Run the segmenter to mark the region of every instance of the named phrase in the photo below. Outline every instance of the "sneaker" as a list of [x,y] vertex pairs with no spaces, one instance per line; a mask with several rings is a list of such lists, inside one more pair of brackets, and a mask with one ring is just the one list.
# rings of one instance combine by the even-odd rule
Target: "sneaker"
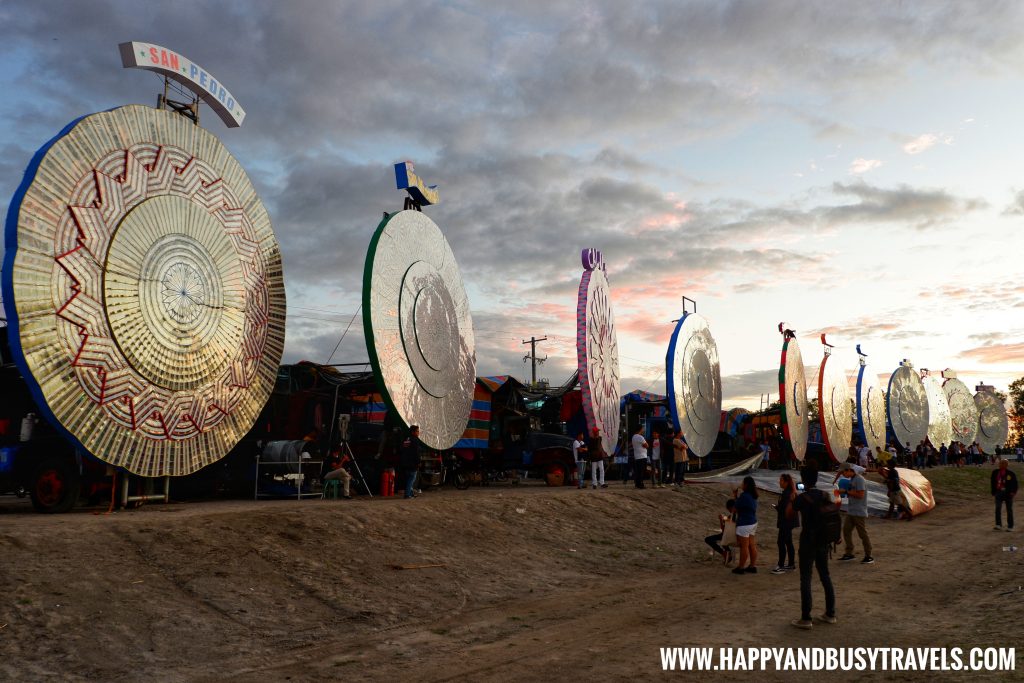
[[791,572],[796,570],[796,566],[794,565],[788,565],[783,568],[787,572]]
[[605,483],[604,483],[600,485],[600,488],[608,488],[608,485]]
[[997,524],[993,528],[993,530],[997,531],[1001,531],[1002,530],[1002,526]]
[[839,561],[850,561],[855,559],[855,556],[851,554],[845,554],[839,558]]
[[746,573],[745,569],[740,567],[737,567],[732,570],[733,575],[734,574],[738,574],[738,575]]
[[871,564],[875,562],[874,558],[870,556],[866,556],[868,557],[863,558],[861,562],[863,564]]
[[781,574],[786,573],[787,569],[783,566],[777,566],[770,570],[771,575],[772,574]]
[[832,624],[836,624],[838,619],[834,616],[830,616],[826,614],[822,614],[814,618],[814,622],[815,621],[819,623]]
[[749,566],[742,570],[746,573],[757,573],[757,568],[754,566]]
[[801,629],[808,630],[814,626],[812,620],[796,619],[791,622],[793,626]]
[[1011,532],[1013,531],[1013,527],[1008,527],[1004,530],[1007,532]]

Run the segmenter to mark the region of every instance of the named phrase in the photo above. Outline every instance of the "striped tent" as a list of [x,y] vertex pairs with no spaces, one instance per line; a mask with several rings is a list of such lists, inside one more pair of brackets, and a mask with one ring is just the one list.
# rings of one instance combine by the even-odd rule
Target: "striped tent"
[[380,393],[372,393],[352,396],[353,410],[352,419],[355,421],[376,424],[384,424],[387,408]]
[[491,376],[477,377],[474,389],[474,397],[467,427],[461,439],[454,444],[454,448],[485,449],[489,447],[490,426],[492,409],[492,394],[506,384],[510,378],[507,374],[498,376]]

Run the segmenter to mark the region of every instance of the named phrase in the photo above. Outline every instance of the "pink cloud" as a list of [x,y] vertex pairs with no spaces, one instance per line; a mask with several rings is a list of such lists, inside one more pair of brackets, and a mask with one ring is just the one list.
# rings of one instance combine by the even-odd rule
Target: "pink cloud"
[[1014,344],[993,344],[974,348],[964,351],[962,355],[979,361],[983,363],[999,364],[1008,363],[1024,363],[1024,343],[1016,343]]

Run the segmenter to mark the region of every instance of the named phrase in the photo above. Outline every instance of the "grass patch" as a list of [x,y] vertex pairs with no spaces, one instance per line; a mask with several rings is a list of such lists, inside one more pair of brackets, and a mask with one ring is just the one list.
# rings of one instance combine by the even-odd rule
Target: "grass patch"
[[[971,498],[991,498],[990,486],[991,476],[994,468],[990,465],[982,465],[981,467],[973,466],[967,466],[962,468],[948,467],[942,467],[924,470],[923,474],[931,482],[936,496],[950,495]],[[1024,467],[1016,463],[1011,463],[1010,468],[1017,472],[1019,479],[1024,475]]]

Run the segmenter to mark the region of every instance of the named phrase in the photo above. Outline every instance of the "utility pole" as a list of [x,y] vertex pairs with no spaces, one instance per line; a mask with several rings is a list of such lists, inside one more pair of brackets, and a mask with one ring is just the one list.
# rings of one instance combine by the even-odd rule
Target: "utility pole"
[[533,337],[529,340],[523,340],[522,344],[531,344],[531,352],[523,358],[524,362],[530,359],[532,367],[531,382],[531,387],[536,387],[536,367],[538,363],[542,363],[547,360],[547,355],[543,358],[537,358],[536,353],[536,344],[539,342],[546,341],[547,337],[546,336],[542,338],[537,338]]

